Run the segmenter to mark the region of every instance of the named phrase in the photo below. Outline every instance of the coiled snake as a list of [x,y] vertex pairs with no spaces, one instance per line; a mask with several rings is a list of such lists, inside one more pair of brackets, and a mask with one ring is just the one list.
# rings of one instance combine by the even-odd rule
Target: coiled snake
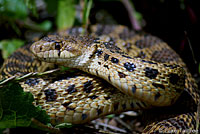
[[[54,63],[72,68],[76,68],[85,72],[78,71],[48,75],[38,78],[31,78],[20,83],[24,90],[32,93],[35,99],[34,105],[41,105],[47,112],[50,115],[52,124],[58,124],[64,122],[69,122],[75,124],[81,124],[102,116],[112,113],[117,113],[128,110],[149,109],[157,106],[151,114],[154,119],[156,115],[156,120],[149,119],[149,123],[143,132],[165,132],[172,130],[177,133],[186,130],[195,130],[196,124],[196,109],[199,98],[198,88],[180,57],[164,42],[158,38],[147,34],[136,33],[124,26],[116,25],[97,25],[90,28],[90,35],[86,36],[80,36],[81,32],[81,28],[72,28],[58,34],[61,35],[50,35],[32,44],[19,49],[5,62],[1,70],[2,77],[8,78],[13,75],[22,75],[31,72],[38,71],[40,72],[48,69],[54,67]],[[164,114],[162,109],[167,109]],[[34,56],[38,59],[37,61]]]

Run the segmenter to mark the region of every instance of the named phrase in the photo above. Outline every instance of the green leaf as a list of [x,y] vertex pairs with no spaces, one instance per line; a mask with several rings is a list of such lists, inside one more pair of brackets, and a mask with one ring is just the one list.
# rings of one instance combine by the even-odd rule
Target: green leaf
[[10,40],[1,40],[0,43],[0,49],[2,50],[3,56],[4,59],[8,58],[8,56],[12,54],[17,48],[21,47],[24,43],[24,41],[17,39],[12,39]]
[[8,16],[15,19],[26,19],[26,18],[28,14],[27,8],[23,0],[0,0],[0,14],[5,14],[3,15]]
[[88,25],[88,21],[90,12],[92,5],[93,1],[91,0],[85,0],[84,3],[85,5],[84,6],[83,19],[83,25],[87,25],[86,26]]
[[48,20],[43,21],[42,23],[38,24],[38,25],[42,31],[49,31],[50,30],[52,26],[52,22]]
[[70,128],[74,126],[70,123],[62,123],[57,125],[56,124],[55,128]]
[[75,1],[73,0],[59,0],[58,3],[57,15],[56,22],[57,26],[59,30],[65,29],[73,26],[75,19]]
[[37,23],[29,19],[28,18],[25,22],[24,20],[24,27],[29,28],[27,29],[32,29],[36,31],[46,32],[50,30],[52,26],[52,22],[48,20],[46,20],[40,23]]
[[141,13],[136,11],[135,10],[135,15],[136,19],[140,22],[141,25],[143,18],[143,17]]
[[51,14],[52,14],[56,13],[58,4],[58,1],[56,0],[57,1],[49,0],[45,0],[45,1],[47,5],[47,11]]
[[68,67],[60,66],[61,71],[64,71],[62,72],[69,70],[71,68]]
[[32,103],[34,99],[33,98],[32,94],[30,93],[23,92],[23,90],[19,84],[15,82],[10,82],[5,85],[5,86],[0,88],[0,109],[1,107],[0,114],[0,129],[8,128],[23,127],[28,127],[31,123],[31,118],[34,118],[45,124],[49,123],[50,122],[49,117],[46,113],[46,112],[42,110],[38,107],[35,107]]
[[111,114],[106,116],[108,118],[112,118],[116,115],[115,114]]

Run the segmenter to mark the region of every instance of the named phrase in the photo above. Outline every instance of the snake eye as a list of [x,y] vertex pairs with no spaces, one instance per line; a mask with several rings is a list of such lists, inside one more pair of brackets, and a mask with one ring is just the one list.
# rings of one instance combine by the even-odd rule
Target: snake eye
[[55,44],[55,48],[56,50],[60,50],[61,46],[62,43],[60,42],[56,42]]

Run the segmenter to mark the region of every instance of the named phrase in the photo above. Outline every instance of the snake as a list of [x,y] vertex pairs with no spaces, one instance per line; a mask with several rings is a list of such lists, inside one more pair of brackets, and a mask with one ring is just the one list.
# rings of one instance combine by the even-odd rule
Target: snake
[[20,48],[9,57],[4,63],[1,69],[1,78],[8,78],[14,75],[21,76],[31,72],[40,72],[61,66],[70,67],[69,71],[50,74],[39,77],[34,77],[26,79],[20,83],[25,92],[31,92],[35,100],[32,104],[41,106],[51,118],[51,123],[55,125],[60,123],[67,122],[74,124],[83,124],[100,117],[113,113],[119,113],[130,110],[144,110],[144,116],[146,111],[146,119],[148,123],[142,133],[149,133],[170,132],[181,133],[187,131],[191,131],[196,129],[197,112],[197,107],[199,99],[199,94],[198,87],[195,81],[192,77],[185,64],[180,57],[167,43],[155,36],[142,32],[136,32],[122,25],[102,25],[98,24],[89,27],[85,35],[82,35],[83,28],[79,27],[70,28],[64,31],[44,37],[38,41]]

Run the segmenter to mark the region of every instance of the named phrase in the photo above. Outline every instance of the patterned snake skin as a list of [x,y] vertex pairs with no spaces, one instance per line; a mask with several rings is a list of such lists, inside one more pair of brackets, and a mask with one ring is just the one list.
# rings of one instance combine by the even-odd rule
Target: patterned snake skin
[[[186,131],[191,131],[196,129],[196,109],[199,98],[198,88],[194,80],[181,59],[167,44],[158,38],[144,33],[136,33],[123,26],[115,25],[97,25],[89,27],[90,36],[79,36],[82,32],[82,28],[72,28],[59,33],[59,35],[51,35],[42,39],[31,46],[32,53],[30,53],[30,44],[16,51],[4,64],[1,70],[2,77],[7,78],[13,75],[23,75],[32,72],[41,72],[55,67],[54,63],[77,69],[84,71],[68,71],[55,74],[43,75],[41,78],[35,77],[27,79],[20,83],[25,92],[31,92],[35,99],[34,104],[42,106],[50,116],[52,124],[57,124],[65,122],[70,122],[74,124],[81,124],[102,116],[113,113],[118,113],[129,110],[148,109],[144,113],[146,119],[148,120],[147,125],[143,132],[148,133],[170,132],[179,133]],[[38,61],[34,58],[33,54],[39,59]],[[46,63],[42,61],[51,62],[53,63]]]

